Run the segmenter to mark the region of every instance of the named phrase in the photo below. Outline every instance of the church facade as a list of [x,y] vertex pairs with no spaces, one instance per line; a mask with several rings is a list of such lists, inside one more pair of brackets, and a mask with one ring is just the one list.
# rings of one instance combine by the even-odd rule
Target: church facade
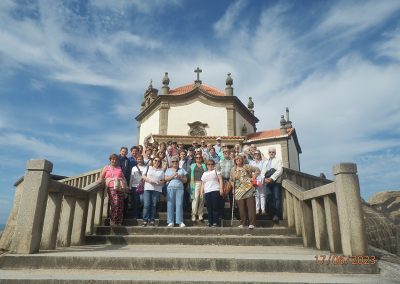
[[203,83],[198,76],[201,70],[196,68],[197,78],[194,83],[171,89],[169,85],[170,80],[166,71],[162,83],[161,92],[154,88],[151,83],[145,92],[140,112],[136,117],[138,124],[138,143],[142,144],[145,140],[152,141],[165,142],[170,140],[189,145],[195,140],[203,139],[208,143],[215,143],[216,137],[221,137],[223,142],[230,146],[235,144],[248,145],[255,144],[265,155],[269,146],[275,146],[277,150],[277,155],[281,157],[285,166],[296,170],[300,169],[299,155],[301,151],[295,130],[288,119],[288,110],[287,114],[287,122],[282,116],[281,123],[281,129],[257,132],[256,124],[260,121],[254,114],[254,104],[250,96],[247,106],[243,104],[239,98],[233,95],[233,81],[230,73],[227,74],[225,92]]

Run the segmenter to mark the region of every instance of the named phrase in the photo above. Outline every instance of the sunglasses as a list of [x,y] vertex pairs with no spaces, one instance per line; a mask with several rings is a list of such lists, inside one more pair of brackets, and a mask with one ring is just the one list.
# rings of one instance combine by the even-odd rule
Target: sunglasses
[[203,157],[196,157],[196,159],[201,159]]

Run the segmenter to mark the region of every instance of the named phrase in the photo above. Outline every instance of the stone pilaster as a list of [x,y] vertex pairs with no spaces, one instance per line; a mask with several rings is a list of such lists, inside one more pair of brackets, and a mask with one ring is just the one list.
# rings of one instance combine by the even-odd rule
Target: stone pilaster
[[169,109],[170,107],[168,102],[161,102],[159,110],[159,134],[162,135],[167,135],[168,125],[168,115]]
[[342,247],[343,255],[367,255],[367,242],[364,219],[361,204],[360,189],[356,164],[350,163],[342,163],[334,166],[333,171],[335,183],[335,188],[337,203],[337,207],[339,218]]
[[45,215],[48,195],[48,186],[51,172],[53,167],[52,163],[46,160],[29,160],[27,163],[26,172],[24,178],[24,185],[21,197],[20,209],[18,212],[15,230],[12,242],[11,251],[18,253],[34,253],[39,251]]
[[236,130],[236,119],[235,110],[234,106],[229,106],[225,109],[227,109],[227,128],[228,132],[227,135],[230,136],[235,136],[237,135]]

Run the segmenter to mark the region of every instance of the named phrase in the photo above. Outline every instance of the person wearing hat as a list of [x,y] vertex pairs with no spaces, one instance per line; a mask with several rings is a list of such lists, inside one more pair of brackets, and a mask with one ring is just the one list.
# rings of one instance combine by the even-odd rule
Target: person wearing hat
[[[187,173],[184,169],[179,167],[179,161],[178,157],[172,157],[171,161],[172,163],[172,167],[168,168],[165,173],[165,180],[167,183],[167,219],[168,227],[174,227],[175,223],[181,227],[185,227],[183,220],[183,205],[184,189],[184,185],[187,181]],[[175,221],[174,218],[174,212],[175,214]]]
[[221,141],[222,141],[221,137],[217,137],[216,140],[216,145],[213,146],[215,150],[215,151],[218,155],[220,153],[222,148]]

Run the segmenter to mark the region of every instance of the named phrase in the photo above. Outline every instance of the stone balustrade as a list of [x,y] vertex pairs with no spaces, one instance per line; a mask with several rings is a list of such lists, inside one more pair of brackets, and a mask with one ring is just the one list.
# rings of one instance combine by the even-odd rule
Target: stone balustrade
[[328,249],[332,252],[339,253],[346,255],[367,255],[367,243],[363,213],[361,205],[360,189],[358,179],[356,165],[351,163],[341,163],[333,167],[334,181],[331,181],[289,169],[284,169],[282,186],[283,204],[283,218],[288,220],[288,226],[295,229],[297,235],[303,237],[303,245],[306,247],[315,247],[322,250]]
[[26,172],[22,181],[19,209],[17,214],[13,236],[11,243],[10,251],[17,253],[36,253],[41,249],[45,250],[83,244],[85,233],[92,233],[94,225],[100,225],[103,219],[103,212],[107,214],[103,207],[109,207],[105,200],[105,188],[102,182],[97,181],[100,174],[100,170],[93,171],[76,177],[57,181],[51,179],[52,163],[46,160],[28,160]]
[[[85,234],[92,234],[95,225],[101,225],[103,221],[108,215],[108,200],[104,184],[97,181],[100,175],[101,169],[93,171],[74,177],[56,181],[51,178],[52,163],[46,160],[28,160],[25,176],[18,182],[16,196],[17,201],[14,206],[15,217],[13,221],[12,229],[13,233],[8,235],[10,240],[10,251],[17,253],[37,253],[40,249],[46,250],[83,244]],[[334,181],[324,179],[289,169],[284,168],[282,186],[283,218],[287,219],[289,228],[294,228],[297,235],[302,236],[304,247],[315,247],[322,250],[328,249],[332,252],[348,255],[367,255],[367,244],[356,165],[349,163],[343,163],[333,166]]]

